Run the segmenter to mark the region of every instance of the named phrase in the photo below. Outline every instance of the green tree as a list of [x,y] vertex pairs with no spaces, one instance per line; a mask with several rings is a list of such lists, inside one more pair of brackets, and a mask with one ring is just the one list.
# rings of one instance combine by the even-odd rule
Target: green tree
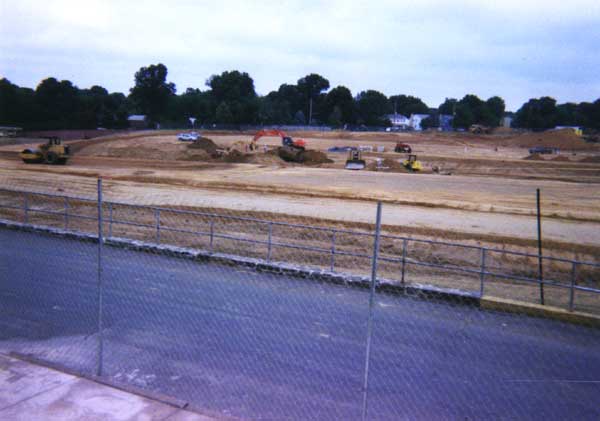
[[15,125],[19,124],[19,110],[20,106],[18,96],[18,86],[13,84],[7,78],[2,78],[0,81],[0,125]]
[[459,101],[455,103],[447,99],[445,103],[439,107],[444,110],[439,113],[445,115],[451,106],[455,114],[453,122],[454,127],[459,128],[467,128],[474,124],[479,124],[492,127],[498,126],[504,113],[504,101],[499,97],[492,97],[485,102],[475,95],[469,94],[464,97]]
[[[323,97],[322,92],[329,89],[330,85],[328,80],[320,75],[312,73],[298,80],[297,85],[298,90],[302,95],[304,102],[304,109],[309,117],[309,120],[312,120],[316,110],[320,110],[322,107]],[[307,121],[308,124],[312,124],[312,121]]]
[[429,114],[429,107],[419,98],[413,96],[401,95],[394,95],[389,98],[390,106],[392,110],[396,109],[396,112],[405,116],[409,117],[413,114]]
[[135,74],[135,83],[134,87],[130,89],[130,98],[132,102],[141,113],[145,114],[150,121],[155,122],[159,121],[166,109],[170,97],[174,95],[176,91],[175,85],[167,81],[168,68],[161,63],[158,64],[145,67],[141,67]]
[[439,114],[452,115],[454,115],[456,107],[456,106],[458,102],[456,99],[452,98],[446,98],[444,102],[438,107],[438,110]]
[[235,121],[232,113],[229,107],[225,101],[222,101],[216,109],[216,116],[215,118],[217,123],[224,124],[231,124]]
[[[230,111],[232,118],[231,123],[238,124],[252,124],[258,122],[259,102],[255,91],[253,79],[245,72],[241,72],[234,70],[224,72],[219,75],[213,75],[205,84],[211,88],[212,96],[216,104],[225,103]],[[218,115],[216,118],[219,121]]]
[[80,119],[76,114],[80,107],[81,103],[78,88],[73,85],[70,81],[66,80],[59,81],[51,77],[42,81],[37,87],[35,93],[35,100],[39,109],[39,123],[43,128],[50,129],[75,129],[80,128]]
[[454,128],[467,128],[476,123],[475,116],[473,112],[470,107],[466,104],[460,102],[456,105],[455,112],[453,123]]
[[493,119],[493,124],[490,124],[490,126],[497,127],[500,123],[504,115],[505,111],[505,102],[501,97],[497,96],[493,96],[486,101],[486,105]]
[[361,91],[357,96],[356,100],[359,118],[359,122],[368,126],[385,125],[385,115],[391,113],[391,108],[388,99],[383,93],[373,90]]
[[350,90],[343,86],[337,86],[328,92],[325,97],[323,108],[323,113],[328,116],[331,117],[337,107],[340,113],[339,120],[341,124],[345,124],[354,123],[356,119],[355,103]]
[[585,127],[600,130],[600,99],[597,99],[594,103],[585,102],[578,104],[577,109],[577,124]]
[[556,100],[550,97],[542,97],[538,99],[531,99],[526,103],[517,111],[514,123],[516,127],[526,128],[534,130],[543,130],[555,127],[558,120],[558,111],[556,105]]
[[336,105],[330,115],[329,114],[328,123],[329,125],[334,127],[338,127],[342,126],[343,122],[342,120],[343,116],[342,112],[339,106]]

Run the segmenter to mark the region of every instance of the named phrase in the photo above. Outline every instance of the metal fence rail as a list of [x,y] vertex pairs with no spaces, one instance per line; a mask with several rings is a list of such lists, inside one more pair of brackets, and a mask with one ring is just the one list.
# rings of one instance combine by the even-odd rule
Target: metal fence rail
[[[105,201],[101,204],[108,214],[105,222],[108,227],[108,238],[113,237],[113,231],[115,226],[126,226],[146,229],[154,232],[153,240],[157,245],[163,242],[160,234],[169,233],[188,234],[209,239],[209,252],[213,252],[216,240],[229,240],[244,243],[266,246],[265,260],[271,263],[273,253],[276,248],[300,250],[330,255],[328,269],[332,272],[345,269],[336,266],[336,256],[343,256],[370,259],[373,254],[342,250],[336,243],[336,239],[343,235],[374,240],[377,233],[261,219],[250,217],[155,206],[148,206],[123,202]],[[477,293],[482,298],[486,292],[486,280],[492,278],[526,283],[541,286],[546,285],[569,290],[568,309],[573,312],[576,291],[595,294],[600,294],[600,289],[577,284],[577,271],[582,267],[598,269],[600,264],[544,255],[541,260],[570,265],[569,281],[565,282],[547,277],[531,276],[522,276],[494,270],[487,260],[491,253],[497,253],[508,256],[537,259],[541,257],[536,254],[460,243],[413,238],[403,236],[380,233],[381,240],[402,241],[402,254],[397,257],[378,255],[378,261],[400,264],[399,283],[405,283],[407,267],[412,266],[473,275],[479,277],[479,287]],[[20,204],[0,202],[0,208],[20,211],[23,223],[29,223],[33,214],[49,215],[62,218],[65,231],[71,229],[70,219],[93,221],[98,221],[98,215],[85,215],[75,212],[73,202],[95,204],[96,200],[88,198],[57,194],[15,190],[0,188],[0,192],[18,196],[12,201]],[[408,249],[411,244],[422,244],[477,251],[479,255],[479,262],[474,263],[474,269],[463,265],[433,263],[408,255]],[[329,234],[330,242],[328,247],[277,240],[273,235],[273,227],[301,229]],[[215,230],[215,220],[244,222],[264,227],[266,231],[266,239],[253,238]],[[209,230],[200,230],[170,226],[162,217],[166,214],[193,216],[207,218]],[[115,218],[114,212],[115,207],[125,207],[149,212],[153,215],[154,223],[147,223]],[[62,209],[58,210],[32,206],[30,201],[35,197],[45,198],[62,201]]]

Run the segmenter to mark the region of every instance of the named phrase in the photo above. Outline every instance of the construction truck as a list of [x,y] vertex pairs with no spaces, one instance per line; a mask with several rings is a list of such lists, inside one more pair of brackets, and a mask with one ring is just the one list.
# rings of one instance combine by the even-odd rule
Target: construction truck
[[412,154],[408,156],[408,157],[403,163],[404,167],[408,170],[412,172],[417,172],[422,170],[422,166],[421,162],[417,160],[417,156]]
[[403,143],[398,142],[395,147],[395,152],[400,153],[409,153],[409,155],[412,151],[412,149],[410,145]]
[[69,145],[63,145],[61,139],[57,137],[47,137],[47,142],[39,145],[36,149],[26,149],[21,152],[20,156],[24,163],[28,164],[33,163],[42,163],[54,165],[64,165],[71,156]]
[[345,165],[345,169],[352,170],[361,170],[366,167],[366,163],[362,156],[362,151],[359,149],[352,149],[348,151],[348,158]]

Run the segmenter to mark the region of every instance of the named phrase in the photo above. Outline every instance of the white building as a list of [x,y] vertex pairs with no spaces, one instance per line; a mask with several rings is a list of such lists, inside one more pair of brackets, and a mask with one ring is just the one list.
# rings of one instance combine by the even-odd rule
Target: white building
[[410,117],[409,122],[410,120],[409,125],[413,130],[417,131],[421,131],[422,129],[421,124],[422,120],[423,120],[429,117],[429,115],[427,114],[412,114]]
[[500,125],[505,128],[510,128],[512,125],[513,118],[509,116],[506,116],[501,119],[501,123]]
[[385,116],[391,123],[393,127],[408,128],[410,125],[410,119],[403,115],[402,114],[394,113],[395,114],[390,114]]

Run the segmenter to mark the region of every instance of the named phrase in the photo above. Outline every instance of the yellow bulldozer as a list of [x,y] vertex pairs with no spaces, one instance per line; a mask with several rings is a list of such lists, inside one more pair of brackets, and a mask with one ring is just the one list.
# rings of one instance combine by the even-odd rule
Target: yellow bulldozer
[[417,156],[412,154],[408,156],[408,157],[403,163],[404,167],[408,170],[413,172],[417,172],[422,170],[422,166],[421,162],[417,160]]
[[54,165],[65,165],[70,156],[70,147],[67,145],[63,145],[61,139],[57,137],[47,137],[47,142],[43,144],[38,145],[37,149],[25,149],[20,154],[21,159],[27,164],[34,163],[42,163]]
[[352,170],[363,170],[366,166],[366,161],[362,157],[362,152],[358,149],[350,149],[348,152],[348,158],[345,165],[345,169]]

